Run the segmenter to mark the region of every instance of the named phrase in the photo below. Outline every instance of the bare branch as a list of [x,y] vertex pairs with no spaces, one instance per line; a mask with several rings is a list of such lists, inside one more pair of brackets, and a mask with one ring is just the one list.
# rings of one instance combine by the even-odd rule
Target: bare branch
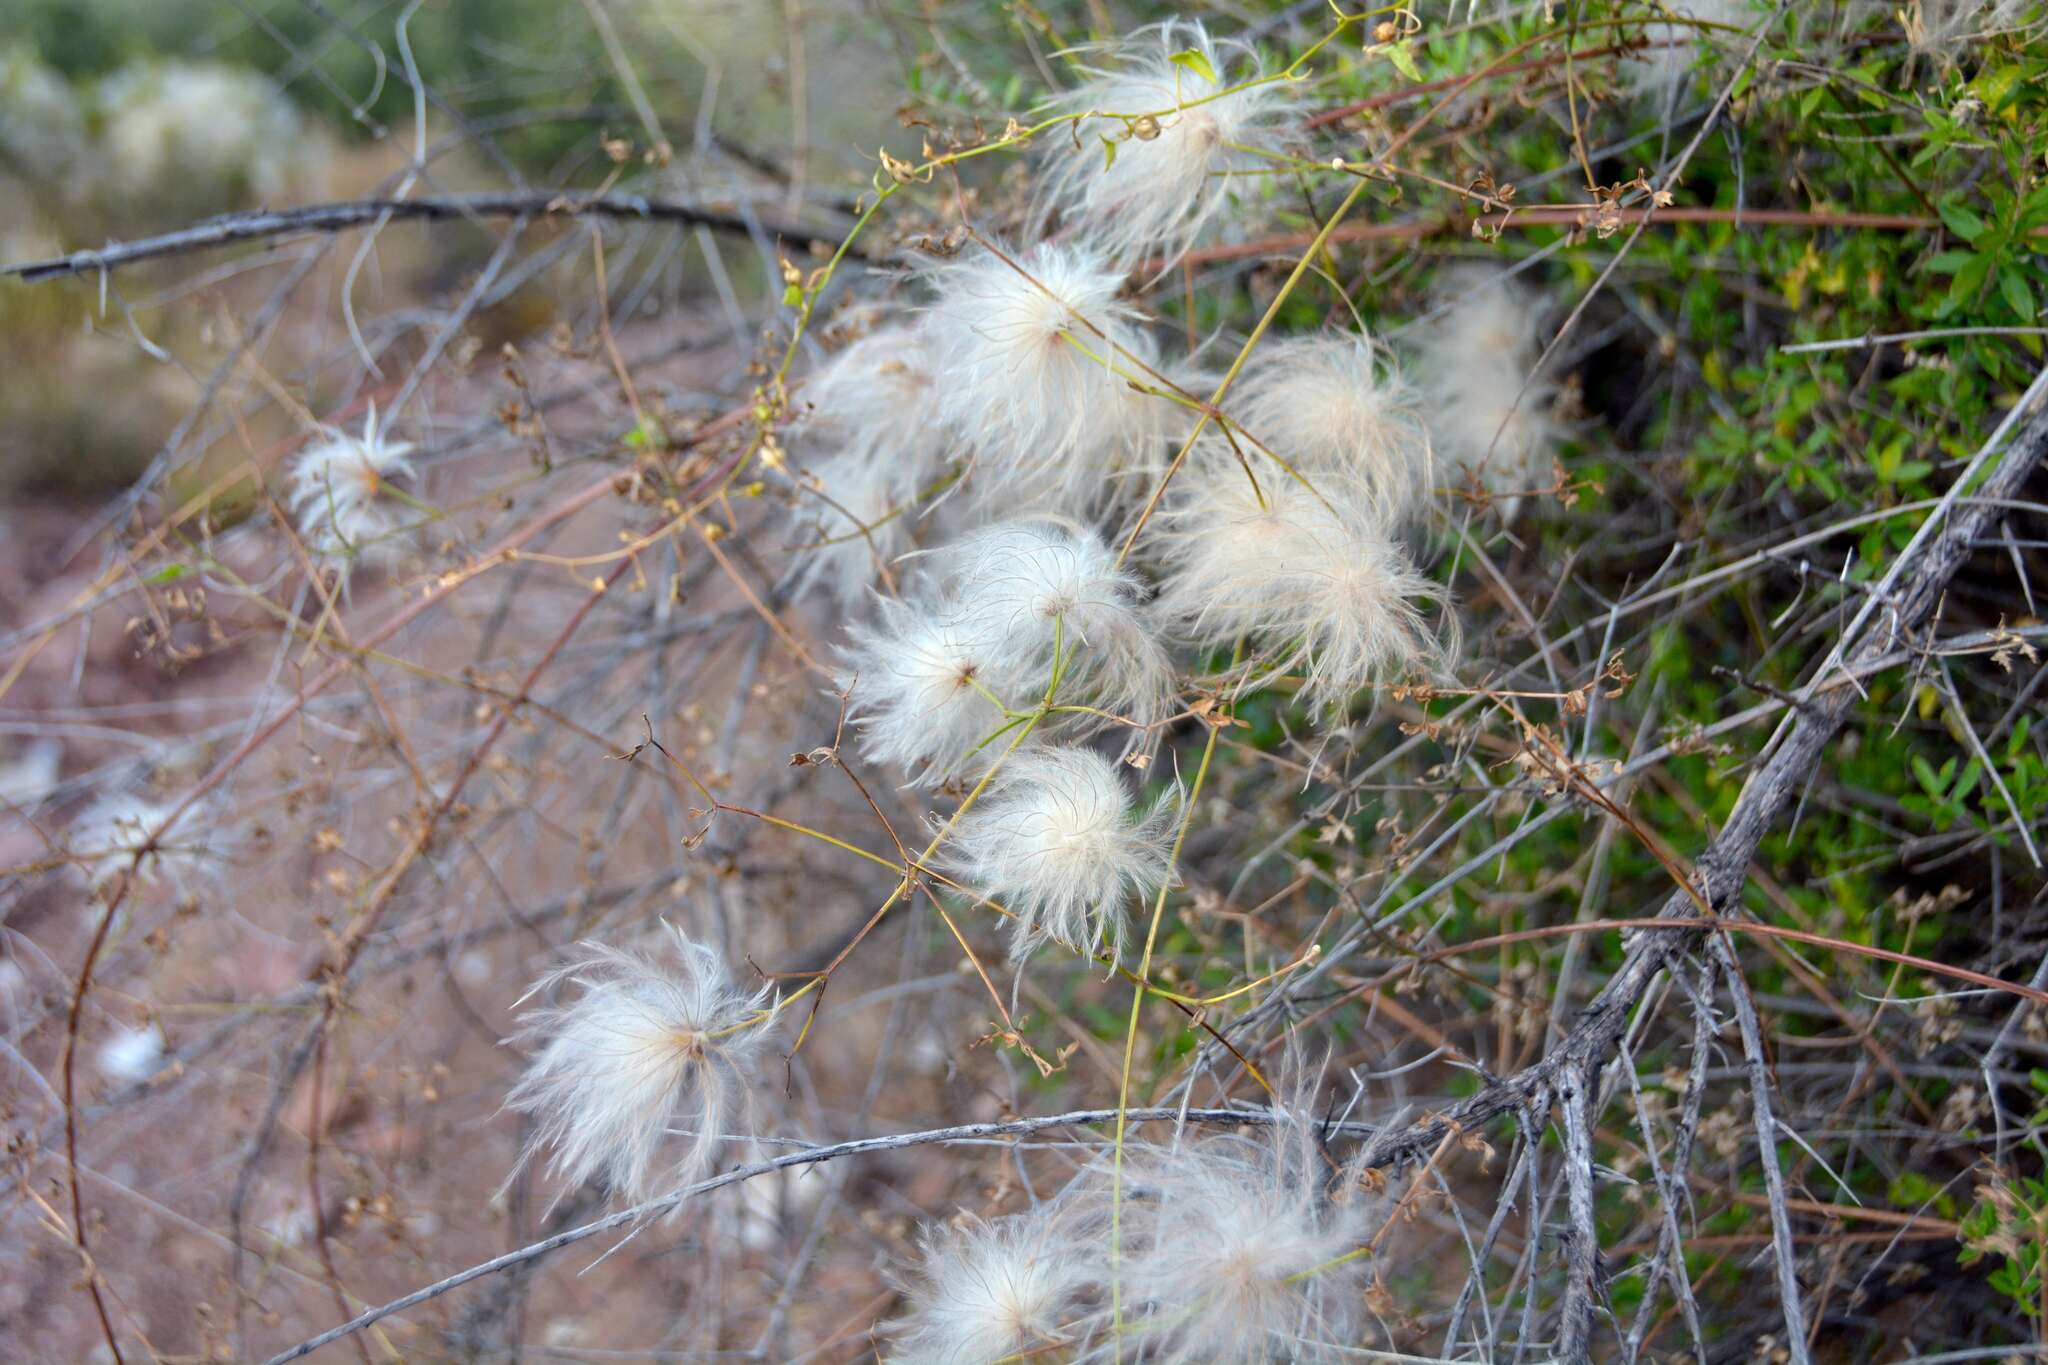
[[[17,276],[27,282],[102,272],[137,262],[221,247],[241,242],[314,233],[335,233],[387,219],[439,220],[509,218],[594,217],[680,224],[748,236],[752,230],[746,217],[677,201],[617,193],[586,197],[571,191],[549,192],[499,192],[401,199],[368,199],[277,210],[252,210],[221,215],[181,230],[35,262],[0,265],[0,276]],[[828,255],[831,248],[816,249],[844,234],[841,228],[769,221],[755,224],[793,249]]]
[[[1118,1122],[1186,1122],[1240,1125],[1267,1125],[1288,1120],[1288,1116],[1265,1110],[1157,1108],[1097,1109],[1002,1122],[975,1123],[903,1134],[870,1137],[801,1150],[733,1170],[690,1186],[674,1194],[626,1209],[504,1254],[391,1301],[270,1358],[269,1365],[296,1360],[388,1317],[479,1279],[525,1263],[598,1234],[656,1217],[699,1195],[778,1170],[820,1163],[848,1156],[937,1144],[977,1143],[1060,1128]],[[1379,1131],[1374,1125],[1347,1122],[1323,1125],[1323,1133],[1371,1139]]]

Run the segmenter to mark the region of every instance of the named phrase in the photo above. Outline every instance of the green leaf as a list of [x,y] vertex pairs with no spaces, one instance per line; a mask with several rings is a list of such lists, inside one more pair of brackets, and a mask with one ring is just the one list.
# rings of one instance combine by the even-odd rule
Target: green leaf
[[803,294],[800,285],[791,282],[785,289],[783,297],[783,305],[789,307],[798,307],[802,304]]
[[2022,320],[2030,322],[2035,318],[2035,302],[2031,288],[2019,270],[2010,269],[2000,272],[1999,285],[2001,294],[2007,303]]
[[1948,794],[1948,799],[1955,803],[1961,803],[1970,796],[1982,774],[1981,762],[1973,757],[1965,767],[1954,787]]
[[1212,86],[1220,84],[1218,76],[1209,58],[1201,51],[1194,49],[1188,49],[1172,55],[1170,59],[1173,63],[1184,68],[1206,80]]
[[148,577],[145,581],[153,586],[177,581],[183,577],[187,571],[184,565],[176,563],[166,565]]
[[1916,778],[1925,791],[1931,796],[1938,799],[1944,795],[1947,785],[1946,780],[1939,776],[1925,758],[1915,754],[1911,760],[1911,768]]
[[1951,314],[1974,299],[1988,275],[1991,264],[1990,257],[1975,256],[1959,270],[1952,281],[1948,294],[1941,307],[1940,314],[1945,316]]
[[1104,168],[1105,172],[1112,167],[1116,158],[1118,148],[1117,143],[1105,136],[1101,138],[1104,148],[1105,159]]
[[1410,44],[1403,42],[1388,46],[1385,51],[1389,60],[1401,74],[1411,81],[1421,83],[1422,76],[1411,49]]
[[2025,88],[2026,69],[2017,65],[2006,65],[1983,73],[1970,83],[1988,112],[1998,113]]
[[1973,242],[1987,230],[1987,225],[1975,212],[1957,202],[1948,201],[1938,206],[1941,218],[1951,231],[1967,242]]

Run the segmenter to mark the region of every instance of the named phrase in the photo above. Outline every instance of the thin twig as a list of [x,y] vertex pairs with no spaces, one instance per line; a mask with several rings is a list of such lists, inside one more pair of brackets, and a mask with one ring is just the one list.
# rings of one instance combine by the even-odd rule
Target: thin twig
[[283,236],[344,231],[388,219],[440,220],[505,218],[596,217],[682,224],[748,236],[756,226],[792,248],[825,255],[817,247],[841,234],[838,228],[756,220],[679,201],[614,192],[588,197],[573,191],[501,192],[339,202],[279,210],[250,210],[221,215],[180,230],[39,261],[0,265],[0,277],[16,276],[27,282],[103,272],[142,261]]

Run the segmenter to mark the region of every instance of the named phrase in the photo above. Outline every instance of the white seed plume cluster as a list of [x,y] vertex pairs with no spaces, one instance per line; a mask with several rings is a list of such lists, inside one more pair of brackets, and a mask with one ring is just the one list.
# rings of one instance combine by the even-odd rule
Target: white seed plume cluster
[[1091,750],[1062,744],[1021,752],[1007,763],[982,799],[961,820],[945,856],[948,865],[963,881],[1004,906],[1013,916],[1013,954],[1021,959],[1048,937],[1076,951],[1092,953],[1106,944],[1114,957],[1122,957],[1126,900],[1148,898],[1166,884],[1171,874],[1171,844],[1178,803],[1163,799],[1148,813],[1138,813],[1115,764]]
[[[1169,1146],[1130,1145],[1125,1151],[1121,1257],[1110,1256],[1112,1179],[1107,1161],[1088,1168],[1055,1199],[1002,1219],[930,1226],[922,1237],[921,1265],[893,1334],[898,1362],[987,1362],[1038,1350],[1089,1363],[1121,1356],[1151,1362],[1348,1361],[1362,1338],[1368,1242],[1378,1202],[1366,1195],[1356,1161],[1340,1164],[1323,1149],[1313,1121],[1287,1111],[1261,1131],[1222,1133]],[[1108,1308],[1112,1279],[1121,1284],[1122,1326],[1112,1330]]]
[[1289,82],[1265,76],[1256,53],[1246,44],[1214,40],[1199,21],[1174,19],[1137,31],[1120,42],[1092,49],[1087,81],[1055,100],[1043,113],[1097,115],[1045,139],[1041,156],[1041,220],[1054,210],[1119,266],[1132,269],[1151,256],[1170,266],[1187,251],[1232,199],[1237,185],[1261,183],[1232,173],[1272,172],[1300,143],[1300,110]]
[[[96,892],[108,888],[120,876],[129,875],[137,886],[146,886],[162,878],[179,887],[208,869],[206,832],[210,823],[205,802],[196,802],[179,812],[179,800],[157,801],[136,793],[119,793],[105,796],[86,809],[73,824],[67,843],[69,854],[83,868],[88,883]],[[143,852],[152,835],[158,835],[154,846]]]
[[507,1107],[533,1115],[536,1127],[520,1164],[552,1148],[551,1171],[575,1183],[599,1180],[613,1195],[638,1204],[692,1182],[709,1170],[730,1129],[745,1125],[748,1065],[765,1040],[761,1017],[768,991],[746,992],[734,984],[716,953],[665,924],[670,952],[666,958],[585,943],[579,957],[538,981],[526,998],[574,987],[574,999],[528,1010],[514,1041],[533,1049],[525,1074],[506,1099]]
[[87,111],[65,78],[35,59],[29,47],[16,45],[0,49],[0,173],[14,174],[71,198],[82,192],[83,176],[76,174],[88,155]]
[[1103,715],[1062,717],[1065,728],[1086,731],[1124,720],[1140,738],[1128,748],[1148,747],[1149,728],[1163,717],[1171,700],[1172,664],[1143,605],[1147,590],[1135,575],[1118,567],[1114,553],[1094,531],[1071,522],[1041,516],[999,523],[958,539],[935,555],[933,577],[957,585],[957,618],[973,637],[1002,659],[1005,675],[1031,691],[1051,687],[1055,666],[1061,673],[1060,697],[1069,701],[1081,700]]
[[276,84],[258,72],[219,63],[171,61],[133,64],[110,75],[99,88],[100,148],[124,194],[151,199],[282,202],[308,187],[318,177],[324,157],[319,139],[312,137],[296,109]]
[[1373,1202],[1359,1189],[1358,1172],[1339,1167],[1321,1150],[1313,1123],[1297,1117],[1258,1134],[1219,1133],[1180,1149],[1127,1152],[1131,1181],[1144,1191],[1127,1208],[1125,1276],[1128,1295],[1140,1305],[1139,1335],[1146,1360],[1172,1362],[1348,1359],[1360,1336],[1366,1259],[1352,1255],[1368,1236]]
[[[1667,111],[1690,80],[1704,53],[1716,52],[1716,39],[1727,36],[1680,21],[1649,24],[1644,31],[1650,47],[1622,61],[1620,68],[1624,78],[1635,93]],[[1735,28],[1745,27],[1758,17],[1749,0],[1668,0],[1663,8],[1676,17]]]
[[875,622],[853,626],[847,653],[852,716],[868,758],[909,771],[913,781],[931,786],[979,776],[1010,741],[1003,736],[1052,692],[1057,671],[1059,701],[1089,709],[1056,715],[1039,728],[1075,736],[1110,725],[1134,736],[1126,750],[1142,748],[1169,703],[1172,667],[1150,624],[1137,579],[1115,568],[1114,556],[1094,532],[1075,524],[1050,520],[1019,520],[987,527],[940,551],[910,598],[882,598]]
[[1428,419],[1438,458],[1451,470],[1475,477],[1483,488],[1500,495],[1510,517],[1524,494],[1548,486],[1557,433],[1551,417],[1556,385],[1537,371],[1539,313],[1533,293],[1500,270],[1471,269],[1453,273],[1440,287],[1448,302],[1425,330],[1416,352]]
[[986,767],[1008,719],[1011,700],[994,689],[1001,686],[1015,694],[1017,704],[1028,704],[1014,678],[1005,676],[994,650],[948,610],[944,599],[911,601],[884,597],[875,623],[853,627],[848,648],[850,712],[868,758],[910,771],[913,781],[935,786]]
[[103,1043],[97,1055],[97,1062],[100,1072],[111,1080],[131,1084],[147,1080],[163,1067],[164,1041],[162,1033],[154,1026],[145,1026],[120,1029]]
[[1004,507],[1031,506],[1083,515],[1101,510],[1130,460],[1163,441],[1168,403],[1131,387],[1157,368],[1157,346],[1118,297],[1124,278],[1105,257],[1085,249],[1042,242],[1022,252],[995,245],[977,247],[928,270],[934,299],[925,318],[931,345],[947,366],[937,416],[966,442],[976,468],[968,489],[981,501]]
[[1271,467],[1256,486],[1231,456],[1211,445],[1175,481],[1154,537],[1166,574],[1158,609],[1186,638],[1212,651],[1229,650],[1235,641],[1251,638],[1265,646],[1258,665],[1239,670],[1241,679],[1298,671],[1306,675],[1300,696],[1312,709],[1338,712],[1364,687],[1411,672],[1438,668],[1439,645],[1418,603],[1440,591],[1411,564],[1371,494],[1340,476],[1327,474],[1312,485]]
[[359,437],[328,426],[294,458],[290,474],[290,507],[308,550],[322,559],[338,561],[344,580],[353,564],[391,561],[400,552],[403,532],[419,517],[414,508],[392,495],[392,480],[411,477],[411,443],[390,441],[379,425],[372,405]]
[[[1031,241],[970,235],[900,280],[906,299],[853,312],[852,336],[797,389],[776,464],[790,476],[795,563],[783,589],[828,598],[848,621],[838,680],[862,760],[957,800],[929,864],[969,901],[1001,909],[1019,962],[1046,945],[1121,960],[1132,910],[1171,886],[1185,801],[1177,786],[1147,797],[1142,776],[1203,660],[1236,657],[1223,681],[1244,690],[1283,677],[1317,716],[1343,716],[1365,690],[1445,669],[1444,594],[1411,560],[1403,538],[1433,508],[1439,459],[1494,470],[1468,426],[1505,415],[1528,370],[1534,313],[1504,284],[1450,322],[1413,385],[1378,339],[1341,333],[1270,343],[1239,370],[1219,413],[1203,405],[1221,377],[1175,361],[1126,291],[1140,262],[1177,260],[1218,227],[1237,191],[1286,161],[1302,125],[1291,87],[1263,72],[1250,49],[1176,20],[1089,54],[1088,83],[1060,100],[1081,136],[1043,142]],[[977,1362],[1050,1349],[1083,1361],[1120,1339],[1146,1360],[1322,1358],[1357,1327],[1361,1208],[1301,1120],[1268,1133],[1132,1150],[1121,1255],[1110,1257],[1108,1170],[1087,1166],[1064,1193],[1021,1216],[931,1231],[892,1356],[904,1361]],[[745,1071],[773,1013],[732,983],[715,956],[676,933],[673,962],[595,946],[535,988],[577,993],[525,1017],[532,1062],[507,1103],[539,1120],[524,1161],[549,1150],[556,1173],[639,1201],[707,1172],[745,1094]],[[404,471],[405,448],[382,442],[373,423],[360,442],[338,438],[301,458],[293,505],[303,528],[334,527],[323,547],[382,541],[404,521],[378,522],[383,477]],[[1509,488],[1547,447],[1546,390],[1527,409]],[[1110,1276],[1126,1285],[1124,1329],[1108,1332]]]
[[[928,301],[911,317],[888,317],[835,355],[805,386],[789,429],[796,472],[796,535],[802,550],[792,585],[798,592],[822,583],[849,609],[935,524],[944,530],[1017,513],[1055,512],[1086,520],[1114,519],[1145,494],[1187,421],[1184,406],[1147,389],[1162,390],[1158,344],[1119,296],[1124,277],[1098,251],[1043,242],[1027,250],[975,243],[916,272]],[[952,520],[936,520],[946,508],[958,509]]]
[[809,548],[793,586],[798,592],[823,584],[848,611],[858,606],[881,568],[889,566],[910,547],[920,504],[934,496],[945,474],[951,443],[946,426],[932,419],[936,365],[924,330],[897,319],[879,322],[840,352],[805,385],[802,409],[791,434],[818,458],[795,509],[796,534]]
[[1429,498],[1433,473],[1432,447],[1418,392],[1394,366],[1390,353],[1368,335],[1282,339],[1262,345],[1246,366],[1229,402],[1231,416],[1276,456],[1314,483],[1331,474],[1350,481],[1375,511],[1391,524],[1416,512]]
[[1061,1343],[1082,1299],[1096,1289],[1100,1252],[1090,1228],[1056,1208],[1045,1207],[1031,1213],[989,1221],[967,1216],[958,1223],[929,1225],[921,1237],[921,1274],[906,1288],[907,1312],[896,1328],[896,1343],[888,1358],[895,1365],[979,1365]]
[[328,144],[277,84],[260,72],[223,63],[179,60],[132,62],[97,80],[73,82],[35,56],[35,43],[0,43],[0,174],[25,179],[36,193],[71,206],[88,204],[124,219],[138,219],[145,213],[199,213],[319,195],[329,162]]

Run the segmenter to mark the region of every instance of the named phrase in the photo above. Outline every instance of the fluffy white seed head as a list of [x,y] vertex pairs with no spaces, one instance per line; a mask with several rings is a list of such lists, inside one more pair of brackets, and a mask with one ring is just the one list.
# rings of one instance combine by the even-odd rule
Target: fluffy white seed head
[[880,598],[877,620],[851,628],[845,657],[851,716],[868,759],[906,769],[915,784],[935,785],[984,770],[1008,740],[992,737],[1008,723],[1004,707],[1027,708],[1035,703],[1005,655],[960,622],[953,610],[927,596],[912,600]]
[[946,865],[966,888],[1001,904],[1014,915],[1013,952],[1021,958],[1048,937],[1080,952],[1106,945],[1120,957],[1128,898],[1154,895],[1171,875],[1171,844],[1178,802],[1163,799],[1149,813],[1139,814],[1116,764],[1096,752],[1069,745],[1019,751],[1009,759],[982,798],[961,817],[944,852]]
[[1441,599],[1442,590],[1416,570],[1367,496],[1340,478],[1328,475],[1310,487],[1265,464],[1256,493],[1242,466],[1211,448],[1200,452],[1175,480],[1153,537],[1164,577],[1158,608],[1192,642],[1221,651],[1249,636],[1261,655],[1238,673],[1244,679],[1298,671],[1306,676],[1300,696],[1313,710],[1336,711],[1371,684],[1440,668],[1442,650],[1418,602]]
[[1511,517],[1521,495],[1549,485],[1557,433],[1550,414],[1556,385],[1543,375],[1533,375],[1539,357],[1539,312],[1532,292],[1497,271],[1455,273],[1442,290],[1453,302],[1423,328],[1414,372],[1420,378],[1436,456],[1447,469],[1477,476],[1482,487],[1504,496]]
[[59,784],[65,745],[54,739],[42,738],[33,741],[18,753],[0,763],[0,808],[20,807],[31,810]]
[[[1642,52],[1623,58],[1619,65],[1621,77],[1635,94],[1668,109],[1690,80],[1704,52],[1716,51],[1716,40],[1730,36],[1684,23],[1653,23],[1646,26],[1643,33],[1650,46]],[[1745,26],[1757,17],[1748,0],[1665,0],[1663,7],[1672,15],[1720,25]]]
[[933,575],[949,586],[955,622],[1033,695],[1018,701],[1039,700],[1053,679],[1055,650],[1062,661],[1056,701],[1090,706],[1109,715],[1098,719],[1070,714],[1057,718],[1071,731],[1110,727],[1124,731],[1133,750],[1151,747],[1151,727],[1168,713],[1172,695],[1172,665],[1144,607],[1145,589],[1135,576],[1117,566],[1114,553],[1093,530],[1057,519],[1044,517],[996,523],[955,541],[934,556]]
[[1312,1122],[1292,1119],[1259,1133],[1218,1133],[1177,1149],[1143,1148],[1127,1153],[1127,1185],[1136,1194],[1125,1206],[1125,1293],[1143,1360],[1164,1362],[1350,1359],[1345,1348],[1358,1345],[1366,1259],[1336,1263],[1363,1243],[1371,1228],[1371,1201],[1320,1148]]
[[1087,67],[1090,79],[1052,103],[1045,112],[1101,115],[1041,138],[1042,216],[1055,208],[1126,270],[1153,255],[1170,265],[1181,257],[1243,185],[1257,183],[1238,174],[1273,170],[1274,163],[1258,152],[1287,153],[1299,143],[1300,109],[1292,86],[1281,80],[1219,94],[1263,74],[1257,55],[1247,44],[1214,40],[1199,21],[1169,20],[1095,51],[1100,64]]
[[1130,387],[1157,358],[1156,346],[1117,297],[1122,278],[1101,256],[1073,247],[1044,242],[1024,252],[977,247],[929,270],[935,298],[925,318],[926,338],[940,374],[939,411],[974,457],[969,494],[993,505],[1038,506],[1084,516],[1114,494],[1128,468],[1155,459],[1171,404]]
[[1389,354],[1369,337],[1360,335],[1281,340],[1261,347],[1242,373],[1227,410],[1255,439],[1314,481],[1320,473],[1337,473],[1349,479],[1389,516],[1400,517],[1428,497],[1432,475],[1431,446],[1417,391],[1394,369]]
[[276,84],[258,72],[219,63],[171,61],[134,63],[110,75],[100,87],[101,147],[110,176],[128,198],[195,203],[237,199],[259,203],[280,203],[315,185],[326,162],[324,144],[312,136],[293,104]]
[[923,1234],[921,1272],[907,1290],[908,1311],[896,1329],[897,1343],[889,1358],[896,1365],[980,1365],[1059,1342],[1080,1298],[1108,1273],[1100,1239],[1079,1237],[1052,1205],[1031,1212],[990,1221],[969,1217],[959,1223],[928,1227]]
[[[538,981],[528,997],[574,987],[574,999],[529,1009],[514,1040],[533,1049],[525,1073],[506,1098],[507,1107],[532,1115],[536,1125],[520,1166],[544,1149],[552,1149],[550,1170],[574,1183],[598,1180],[616,1197],[639,1203],[698,1179],[708,1170],[727,1132],[744,1121],[746,1064],[762,1045],[766,1029],[756,1021],[768,990],[749,993],[736,986],[715,953],[668,924],[668,958],[585,943],[576,959]],[[666,1160],[662,1151],[675,1130],[683,1130]]]
[[909,548],[920,503],[934,495],[954,442],[938,414],[933,361],[920,328],[886,322],[839,351],[798,393],[799,410],[788,435],[792,462],[804,471],[794,510],[793,531],[803,548],[795,587],[800,591],[821,583],[846,609],[857,607],[883,567]]
[[105,1041],[98,1052],[97,1061],[100,1072],[112,1080],[130,1084],[150,1079],[163,1065],[164,1045],[163,1035],[156,1027],[146,1026],[121,1029]]
[[391,494],[391,481],[412,476],[410,443],[390,441],[379,428],[373,405],[359,437],[327,427],[295,457],[291,471],[290,507],[308,550],[317,556],[340,562],[344,575],[355,562],[389,560],[397,555],[403,531],[418,517],[414,509]]
[[87,116],[70,84],[62,76],[36,59],[32,46],[12,45],[0,51],[0,171],[17,174],[60,195],[76,198],[89,177],[84,174],[88,155]]
[[[83,868],[89,885],[96,891],[109,886],[119,876],[131,873],[138,885],[147,885],[162,877],[179,886],[207,869],[209,853],[206,829],[208,814],[205,802],[195,803],[174,817],[179,801],[158,802],[134,793],[120,793],[100,798],[74,823],[67,842],[70,855]],[[153,849],[136,856],[161,829]]]

